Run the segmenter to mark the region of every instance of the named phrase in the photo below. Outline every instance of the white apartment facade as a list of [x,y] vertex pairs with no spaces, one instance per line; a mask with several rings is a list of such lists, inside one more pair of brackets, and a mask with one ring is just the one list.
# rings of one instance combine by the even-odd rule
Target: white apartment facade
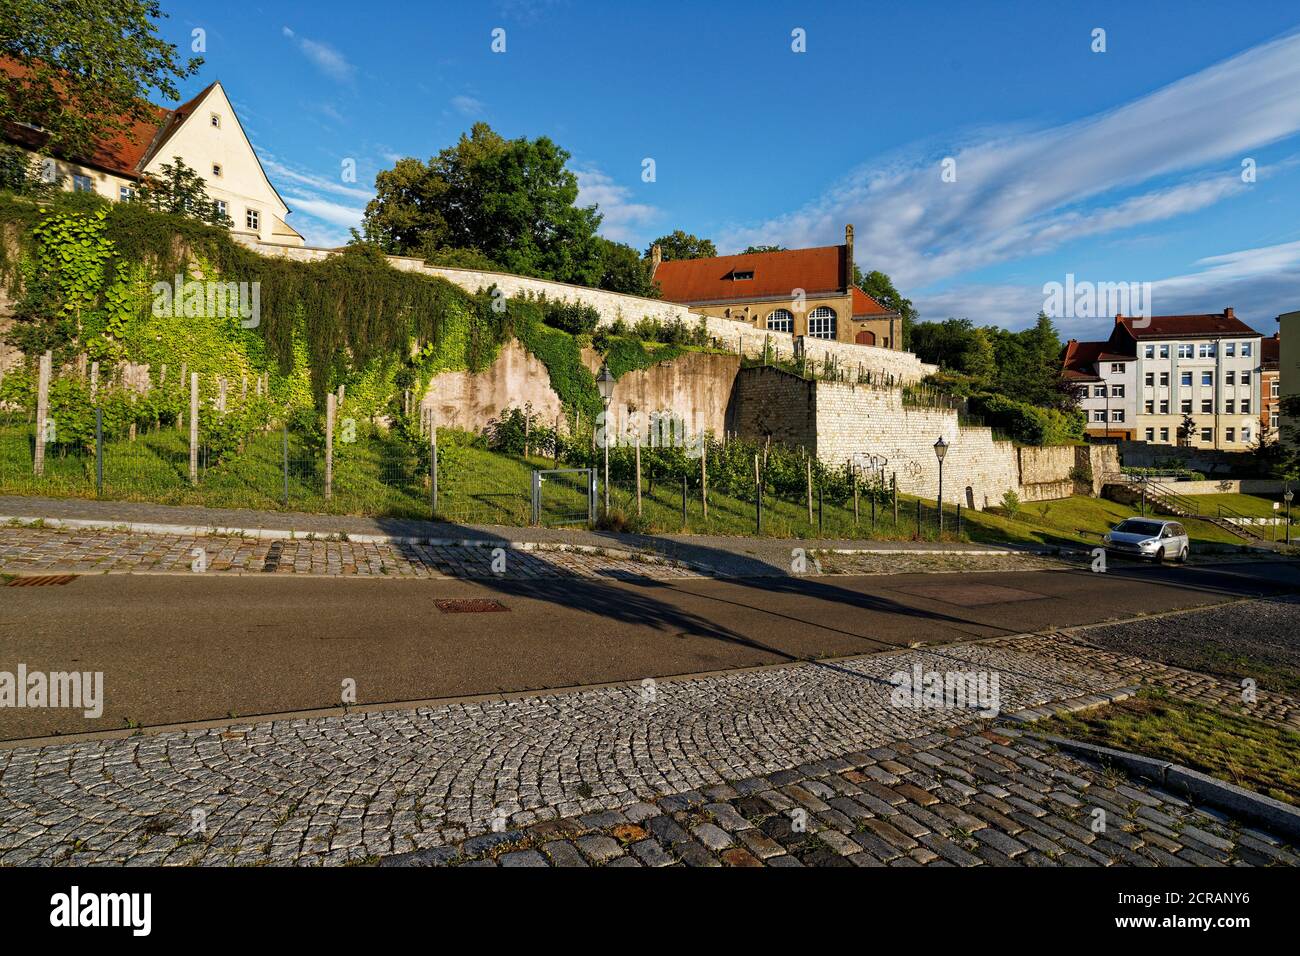
[[[1154,444],[1183,445],[1227,451],[1249,451],[1261,438],[1261,335],[1236,318],[1231,307],[1221,314],[1139,317],[1118,316],[1111,339],[1103,343],[1071,343],[1067,348],[1064,375],[1089,391],[1090,398],[1080,401],[1088,418],[1088,436],[1129,438]],[[1114,429],[1118,421],[1101,422],[1098,414],[1113,415],[1113,404],[1102,410],[1101,389],[1114,401],[1114,386],[1123,382],[1125,430],[1107,434],[1106,425]],[[1089,363],[1097,381],[1084,381]],[[1185,420],[1191,423],[1189,434],[1182,434]]]

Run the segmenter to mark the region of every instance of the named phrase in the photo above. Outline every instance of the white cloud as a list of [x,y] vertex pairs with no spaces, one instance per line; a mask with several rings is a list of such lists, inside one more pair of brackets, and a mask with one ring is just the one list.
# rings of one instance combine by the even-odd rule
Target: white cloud
[[341,82],[350,82],[355,74],[355,68],[341,52],[324,42],[297,35],[291,28],[284,26],[282,30],[283,35],[293,41],[304,55],[319,69],[327,75]]
[[1212,205],[1242,190],[1238,163],[1248,152],[1300,133],[1300,33],[1294,33],[1252,49],[1111,111],[1051,129],[992,136],[953,151],[957,181],[942,182],[939,156],[918,157],[883,168],[863,168],[802,209],[754,227],[724,232],[722,245],[729,249],[760,241],[795,247],[839,242],[845,222],[856,223],[856,256],[864,267],[889,272],[902,288],[917,288],[987,266],[1047,251],[1080,236],[1096,236],[1138,224],[1158,222]]
[[612,241],[633,243],[639,235],[638,228],[648,225],[660,217],[661,211],[655,206],[630,201],[631,189],[617,184],[606,174],[593,168],[575,171],[579,189],[576,205],[581,206],[597,205],[603,217],[599,233]]
[[452,98],[451,103],[452,107],[458,112],[466,116],[480,116],[484,111],[484,104],[479,100],[471,96],[465,95],[458,95]]

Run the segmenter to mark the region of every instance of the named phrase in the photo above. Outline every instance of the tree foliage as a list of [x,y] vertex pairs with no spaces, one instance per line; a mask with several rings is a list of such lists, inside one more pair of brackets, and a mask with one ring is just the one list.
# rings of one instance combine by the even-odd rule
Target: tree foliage
[[577,207],[578,181],[566,165],[571,155],[546,137],[505,139],[484,123],[476,123],[469,134],[427,162],[405,157],[376,177],[376,196],[366,207],[364,234],[388,254],[433,255],[439,250],[474,250],[508,272],[594,286],[602,274],[602,246],[596,234],[601,218],[595,207]]
[[231,219],[208,194],[204,178],[185,164],[178,155],[170,163],[160,166],[160,175],[151,175],[142,182],[135,201],[141,202],[153,211],[186,216],[211,225],[229,228],[232,224]]
[[0,122],[20,122],[42,127],[49,137],[45,148],[58,155],[76,157],[88,155],[97,141],[127,132],[135,121],[156,119],[156,113],[146,98],[152,89],[171,101],[180,98],[176,82],[196,73],[203,59],[178,60],[176,47],[157,36],[158,20],[165,15],[155,0],[7,0],[0,7],[0,55],[16,62],[20,70],[0,78]]
[[716,246],[711,240],[693,235],[679,229],[653,240],[647,248],[644,255],[648,258],[652,255],[654,246],[658,244],[663,260],[668,261],[716,257],[718,253]]
[[898,291],[890,277],[885,273],[874,270],[864,275],[854,263],[854,284],[887,309],[900,315],[902,322],[903,348],[911,350],[912,344],[911,336],[918,319],[918,314],[911,300],[905,297]]

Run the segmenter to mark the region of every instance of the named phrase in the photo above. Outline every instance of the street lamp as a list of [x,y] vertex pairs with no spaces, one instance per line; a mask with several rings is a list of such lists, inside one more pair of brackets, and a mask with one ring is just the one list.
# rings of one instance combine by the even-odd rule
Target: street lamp
[[939,470],[938,475],[938,497],[939,531],[941,537],[943,532],[943,497],[942,493],[943,479],[943,462],[949,446],[941,435],[933,446],[937,458]]
[[608,516],[609,508],[609,410],[613,394],[615,379],[608,369],[607,364],[603,364],[596,378],[596,383],[604,404],[603,443],[604,449],[604,511]]
[[1286,503],[1285,527],[1286,533],[1285,543],[1290,546],[1291,540],[1291,530],[1289,512],[1290,514],[1290,507],[1294,497],[1294,492],[1290,489],[1289,483],[1283,496]]

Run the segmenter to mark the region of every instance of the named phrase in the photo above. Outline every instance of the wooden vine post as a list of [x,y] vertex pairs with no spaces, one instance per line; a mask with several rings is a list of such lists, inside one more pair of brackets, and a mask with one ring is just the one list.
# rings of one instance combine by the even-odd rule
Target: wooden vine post
[[330,500],[332,496],[333,466],[333,444],[334,430],[337,408],[337,397],[334,393],[330,393],[327,397],[325,440],[325,473],[324,496],[326,500]]
[[34,448],[34,474],[38,477],[44,476],[45,448],[48,433],[49,397],[50,382],[52,374],[52,351],[46,351],[39,361],[36,427],[36,438]]
[[190,481],[193,486],[197,486],[198,482],[199,391],[199,374],[190,372],[190,396],[189,423],[190,427],[189,446],[190,458],[189,463]]

